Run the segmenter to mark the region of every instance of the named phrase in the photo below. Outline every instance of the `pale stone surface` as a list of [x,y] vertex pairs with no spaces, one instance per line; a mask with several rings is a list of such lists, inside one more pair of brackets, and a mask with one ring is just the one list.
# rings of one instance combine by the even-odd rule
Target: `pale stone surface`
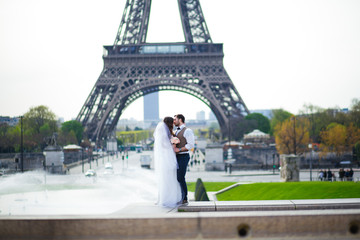
[[281,168],[280,175],[281,181],[286,182],[293,182],[300,181],[299,177],[300,171],[300,159],[298,156],[294,155],[280,155],[280,162]]
[[223,163],[223,150],[222,145],[218,145],[212,144],[214,145],[208,145],[205,150],[205,159],[206,163]]
[[360,198],[356,198],[352,199],[321,199],[311,200],[313,199],[305,200],[274,200],[252,201],[220,201],[198,202],[192,202],[187,206],[179,206],[180,211],[189,212],[208,212],[215,211],[219,212],[224,211],[255,211],[260,212],[264,211],[295,210],[312,210],[335,209],[360,209]]
[[47,167],[56,166],[62,166],[64,161],[64,155],[63,151],[44,151],[45,158],[46,160],[45,162]]
[[355,208],[350,210],[290,211],[252,211],[184,213],[157,214],[153,213],[133,216],[123,215],[116,216],[112,215],[84,216],[28,217],[14,217],[0,218],[0,238],[9,240],[16,239],[114,239],[236,239],[240,238],[249,239],[358,239],[360,235],[359,231],[360,223],[360,210]]
[[216,211],[214,201],[198,201],[194,202],[190,201],[188,205],[183,205],[179,206],[178,210],[181,212],[182,211],[191,212],[195,212],[212,211]]
[[273,201],[269,200],[271,201],[219,201],[215,202],[216,207],[216,211],[255,211],[276,210],[295,210],[295,206],[291,201],[287,200],[281,200]]
[[205,168],[207,171],[220,170],[224,170],[223,150],[222,145],[218,144],[214,144],[212,145],[207,145],[206,149],[205,150]]

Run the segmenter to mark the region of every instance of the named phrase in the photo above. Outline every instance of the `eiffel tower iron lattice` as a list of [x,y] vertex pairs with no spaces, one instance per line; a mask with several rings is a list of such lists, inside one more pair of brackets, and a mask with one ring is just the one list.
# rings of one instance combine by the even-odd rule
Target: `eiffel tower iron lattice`
[[245,104],[225,70],[223,64],[223,45],[212,42],[202,11],[199,0],[178,0],[178,4],[185,38],[185,43],[146,43],[146,39],[151,5],[151,0],[127,0],[118,31],[113,46],[104,46],[104,67],[96,83],[76,118],[85,128],[86,133],[89,139],[98,143],[104,138],[109,137],[113,134],[120,116],[129,105],[138,98],[154,92],[167,90],[184,92],[201,100],[212,110],[218,121],[223,135],[228,135],[230,123],[236,119],[241,119],[249,113]]

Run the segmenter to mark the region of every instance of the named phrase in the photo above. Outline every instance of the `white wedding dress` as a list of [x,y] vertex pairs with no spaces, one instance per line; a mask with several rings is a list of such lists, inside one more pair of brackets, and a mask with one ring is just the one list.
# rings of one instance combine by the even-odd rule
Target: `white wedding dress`
[[157,126],[154,133],[154,155],[155,171],[157,176],[158,184],[158,205],[166,207],[175,207],[177,203],[181,201],[181,190],[179,182],[177,180],[177,170],[178,166],[175,153],[173,150],[170,140],[171,136],[168,128],[164,122],[160,122]]

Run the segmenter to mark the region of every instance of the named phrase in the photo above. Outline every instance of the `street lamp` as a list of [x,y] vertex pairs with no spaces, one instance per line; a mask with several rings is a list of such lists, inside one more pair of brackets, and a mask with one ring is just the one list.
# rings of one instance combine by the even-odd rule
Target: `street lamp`
[[[82,173],[84,173],[84,146],[80,146],[82,147],[81,157],[82,155],[81,159],[82,157]],[[82,144],[84,141],[85,140],[81,140]]]
[[22,174],[24,170],[23,165],[24,161],[24,157],[23,154],[24,156],[23,141],[23,116],[20,116],[21,124],[21,168]]
[[308,146],[308,147],[310,150],[310,181],[312,181],[312,156],[313,148],[312,150],[312,146],[311,142]]
[[294,115],[291,119],[294,121],[293,124],[294,138],[293,140],[294,144],[294,155],[296,155],[296,118]]
[[230,109],[228,113],[228,117],[229,131],[229,147],[230,149],[231,139],[231,111]]
[[273,153],[272,157],[273,155],[273,174],[275,174],[275,153]]
[[24,168],[24,156],[23,139],[23,116],[19,116],[18,118],[20,118],[20,125],[21,131],[20,148],[20,165],[21,171],[23,174]]

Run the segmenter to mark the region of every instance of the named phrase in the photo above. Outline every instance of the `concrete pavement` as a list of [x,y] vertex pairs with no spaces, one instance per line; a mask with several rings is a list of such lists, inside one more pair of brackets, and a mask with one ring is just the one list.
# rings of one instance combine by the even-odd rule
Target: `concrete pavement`
[[[223,202],[217,201],[212,192],[208,192],[211,201],[205,202],[195,202],[193,193],[189,193],[190,204],[171,208],[158,207],[153,201],[137,202],[134,198],[134,202],[108,214],[86,215],[70,215],[0,216],[0,239],[140,239],[236,239],[240,238],[249,239],[360,239],[360,199],[293,200],[273,201],[239,201]],[[278,173],[273,174],[272,171],[235,171],[231,174],[220,172],[205,172],[201,164],[190,167],[187,177],[187,182],[194,182],[200,177],[203,181],[236,182],[244,183],[261,182],[276,182],[280,181]],[[128,167],[139,167],[140,154],[130,152],[128,161],[123,161],[119,158],[108,158],[100,159],[97,164],[92,162],[92,168],[99,172],[103,171],[106,162],[110,161],[122,171]],[[82,174],[82,165],[81,165],[70,170],[70,174]],[[309,178],[309,172],[305,171],[300,174],[300,180]],[[84,171],[91,167],[87,162],[84,166]],[[147,151],[141,154],[151,154]]]

